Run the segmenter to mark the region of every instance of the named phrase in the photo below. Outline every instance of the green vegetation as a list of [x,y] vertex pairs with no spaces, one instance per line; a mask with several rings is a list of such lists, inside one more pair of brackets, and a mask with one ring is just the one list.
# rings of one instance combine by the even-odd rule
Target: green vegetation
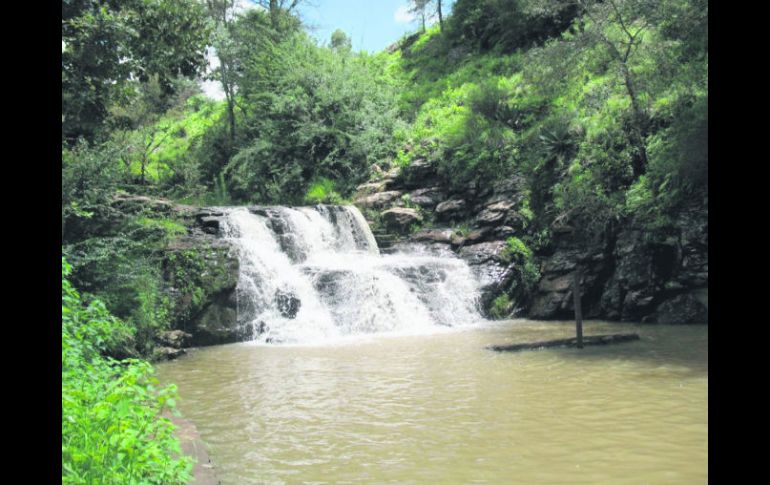
[[513,301],[523,304],[529,301],[540,279],[540,272],[537,265],[534,260],[533,251],[520,239],[516,237],[510,237],[506,242],[506,247],[500,257],[509,263],[513,264],[515,272],[507,291]]
[[62,258],[62,483],[72,484],[123,483],[151,483],[184,484],[190,480],[191,460],[181,456],[181,450],[170,420],[162,416],[163,410],[174,410],[176,390],[173,385],[160,388],[149,363],[134,359],[114,360],[106,355],[121,353],[134,337],[133,327],[111,315],[102,301],[94,300],[86,305],[67,279],[72,267]]
[[512,310],[512,303],[510,299],[507,294],[502,294],[493,300],[492,304],[490,308],[489,313],[491,317],[496,319],[500,319],[504,318],[508,316]]
[[340,204],[342,201],[342,197],[335,191],[335,183],[331,180],[322,177],[311,183],[305,196],[305,202],[312,204]]
[[[471,198],[502,180],[522,180],[515,210],[522,218],[502,257],[516,268],[510,287],[492,303],[492,314],[501,317],[530,300],[539,280],[538,262],[552,250],[556,228],[567,225],[594,234],[631,220],[646,228],[651,239],[665,236],[688,206],[708,207],[708,6],[706,0],[663,0],[651,3],[626,0],[457,0],[439,24],[403,38],[395,48],[375,54],[352,52],[350,38],[338,29],[323,46],[306,33],[295,11],[299,1],[259,1],[263,8],[236,15],[234,1],[155,0],[143,1],[65,0],[62,9],[62,252],[73,265],[67,279],[84,293],[67,293],[67,304],[80,323],[63,322],[63,404],[66,397],[63,437],[69,482],[163,482],[179,481],[184,467],[169,456],[168,428],[141,408],[157,410],[169,401],[150,391],[149,366],[133,359],[152,354],[157,332],[181,325],[231,279],[223,254],[214,248],[190,250],[181,243],[191,222],[170,207],[175,203],[218,205],[252,203],[300,204],[343,203],[358,186],[393,168],[424,160],[436,167],[439,178],[429,182],[458,198]],[[210,45],[221,63],[212,76],[222,83],[226,98],[219,103],[203,98],[197,83]],[[128,439],[100,445],[87,436],[111,436],[113,427],[138,430]],[[442,8],[440,0],[410,2],[413,11],[425,19]],[[455,221],[455,234],[466,237],[471,231],[471,221]],[[117,414],[106,413],[100,402],[126,402]],[[380,213],[372,210],[365,213],[377,229]],[[150,204],[145,196],[168,198],[168,204]],[[158,436],[154,443],[144,444],[149,429]],[[400,199],[407,208],[416,206],[408,194]],[[429,210],[424,212],[426,226],[434,222]]]

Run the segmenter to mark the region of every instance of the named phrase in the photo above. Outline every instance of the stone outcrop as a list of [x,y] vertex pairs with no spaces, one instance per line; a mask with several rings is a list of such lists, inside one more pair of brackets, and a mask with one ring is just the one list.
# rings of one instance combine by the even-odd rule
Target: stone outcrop
[[[627,321],[696,323],[707,320],[707,298],[698,297],[708,288],[708,208],[695,206],[682,212],[676,224],[677,229],[663,239],[647,240],[648,231],[633,220],[624,220],[599,234],[577,237],[578,223],[563,221],[551,228],[551,244],[540,254],[535,255],[541,277],[530,299],[516,303],[532,319],[567,319],[573,317],[572,283],[574,270],[579,266],[582,271],[583,310],[585,317]],[[431,162],[419,158],[409,166],[380,173],[379,180],[360,186],[356,202],[364,211],[380,241],[387,241],[387,246],[398,245],[406,241],[450,248],[467,261],[482,282],[482,305],[486,310],[494,298],[508,291],[522,270],[502,256],[507,238],[525,236],[532,214],[522,202],[527,199],[525,181],[514,175],[486,187],[470,186],[453,190],[444,188]],[[405,229],[421,222],[411,207],[421,207],[425,227],[410,233]]]
[[565,231],[555,237],[555,252],[543,260],[541,267],[542,278],[529,315],[534,318],[572,318],[572,274],[579,263],[583,271],[583,306],[587,317],[626,321],[672,323],[706,323],[708,319],[707,299],[695,295],[707,294],[708,280],[708,250],[707,211],[690,211],[681,214],[679,228],[664,239],[648,240],[648,232],[631,221],[627,221],[593,240],[578,240],[572,232]]
[[387,229],[401,234],[405,234],[409,232],[412,225],[421,223],[423,219],[416,209],[402,208],[393,208],[382,212],[382,219],[384,224]]
[[169,242],[163,256],[163,271],[164,293],[172,303],[172,329],[184,331],[192,336],[184,339],[186,345],[208,345],[235,342],[241,338],[242,331],[237,320],[237,302],[235,292],[238,280],[239,266],[237,250],[221,237],[222,221],[224,214],[213,209],[202,209],[194,213],[189,223],[189,234]]

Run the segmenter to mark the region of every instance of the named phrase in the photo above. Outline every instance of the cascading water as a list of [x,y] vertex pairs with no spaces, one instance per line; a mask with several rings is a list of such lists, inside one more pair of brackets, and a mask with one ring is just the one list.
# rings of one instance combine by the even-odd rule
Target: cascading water
[[318,206],[297,208],[277,207],[253,209],[227,208],[223,234],[240,249],[240,272],[237,290],[239,321],[258,343],[320,343],[357,335],[379,333],[424,333],[447,327],[471,325],[482,320],[477,308],[478,285],[467,265],[451,254],[433,255],[415,248],[382,256],[363,215],[353,206]]

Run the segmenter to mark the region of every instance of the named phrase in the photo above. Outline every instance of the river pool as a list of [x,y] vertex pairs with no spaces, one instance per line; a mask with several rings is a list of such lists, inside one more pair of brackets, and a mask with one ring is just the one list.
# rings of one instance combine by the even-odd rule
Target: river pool
[[705,484],[708,480],[708,326],[640,325],[587,321],[583,334],[638,332],[642,340],[608,346],[501,353],[486,350],[485,345],[534,341],[574,336],[574,323],[514,320],[429,335],[383,336],[324,346],[269,346],[244,343],[191,350],[186,357],[157,366],[161,380],[178,384],[181,413],[194,422],[207,444],[222,485],[261,483],[426,483],[585,484]]

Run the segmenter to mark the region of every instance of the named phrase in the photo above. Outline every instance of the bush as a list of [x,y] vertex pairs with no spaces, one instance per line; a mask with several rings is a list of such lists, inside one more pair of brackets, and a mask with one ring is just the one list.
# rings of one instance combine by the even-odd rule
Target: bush
[[320,178],[311,183],[305,197],[305,202],[311,204],[338,204],[342,203],[342,198],[335,190],[335,182],[326,178]]
[[494,299],[492,305],[489,311],[490,316],[496,319],[500,319],[504,318],[509,315],[512,309],[512,305],[510,300],[507,294],[503,294]]
[[151,483],[186,484],[190,479],[192,460],[183,455],[171,421],[161,416],[165,409],[174,409],[176,392],[175,386],[159,388],[151,366],[141,360],[129,359],[120,362],[103,356],[115,352],[130,341],[133,333],[131,327],[109,313],[103,303],[96,299],[86,306],[67,278],[71,273],[71,267],[62,257],[62,484]]
[[540,279],[540,273],[538,268],[534,261],[531,249],[520,239],[516,237],[511,237],[506,242],[506,247],[502,254],[503,259],[514,265],[515,274],[508,292],[508,293],[518,305],[525,305],[530,299]]

